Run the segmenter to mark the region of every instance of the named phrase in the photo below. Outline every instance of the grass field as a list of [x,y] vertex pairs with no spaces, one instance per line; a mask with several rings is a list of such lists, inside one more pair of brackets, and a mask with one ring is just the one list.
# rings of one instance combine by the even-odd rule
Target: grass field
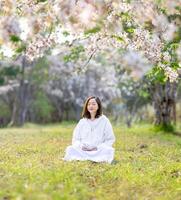
[[64,162],[61,158],[63,157],[66,146],[70,144],[73,129],[76,124],[64,122],[63,124],[41,126],[39,125],[27,124],[22,128],[12,128],[0,129],[0,200],[7,200],[13,199],[20,200],[99,200],[171,200],[181,200],[181,137],[169,134],[155,133],[151,125],[137,125],[129,129],[122,126],[114,126],[114,130],[116,137],[115,150],[115,161],[111,164],[97,164],[89,161],[77,162]]

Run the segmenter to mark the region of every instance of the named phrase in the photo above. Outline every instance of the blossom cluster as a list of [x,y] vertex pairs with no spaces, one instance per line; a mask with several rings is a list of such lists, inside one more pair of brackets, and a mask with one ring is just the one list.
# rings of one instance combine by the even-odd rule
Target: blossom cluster
[[174,82],[178,79],[178,75],[177,71],[173,70],[172,68],[167,66],[167,67],[164,68],[164,71],[167,78],[169,78],[170,82]]
[[[162,3],[157,3],[153,0],[146,0],[132,1],[129,3],[123,0],[89,1],[80,1],[72,0],[66,1],[58,0],[43,1],[24,0],[14,1],[10,0],[6,1],[0,0],[0,14],[2,12],[0,38],[0,43],[7,43],[9,36],[13,34],[18,36],[25,35],[25,30],[21,29],[20,24],[20,18],[25,18],[31,29],[25,38],[27,45],[26,54],[30,61],[37,58],[43,56],[44,52],[55,44],[53,37],[46,37],[47,33],[50,29],[56,30],[56,26],[61,26],[68,29],[70,34],[77,34],[78,41],[82,40],[86,50],[88,59],[98,50],[111,52],[115,48],[117,49],[122,48],[140,52],[154,65],[162,61],[162,59],[169,63],[171,58],[168,52],[162,53],[166,42],[168,42],[172,40],[177,30],[177,23],[174,21],[173,23],[168,20],[166,15],[161,11],[161,7],[165,8],[166,12],[169,13],[169,7],[171,11],[170,14],[178,13],[176,9],[179,1],[173,0],[172,3],[167,0],[164,6]],[[98,32],[91,34],[85,39],[84,32],[95,28],[98,27]],[[12,44],[12,50],[16,51],[16,46]],[[61,45],[59,44],[60,49],[65,43]],[[148,30],[152,26],[152,31]],[[168,69],[166,73],[170,72]]]
[[32,61],[37,58],[40,57],[42,57],[44,55],[44,51],[45,51],[49,48],[51,47],[54,42],[54,41],[53,37],[49,36],[50,37],[44,37],[41,35],[36,36],[38,37],[33,38],[32,42],[30,44],[26,50],[26,55],[29,60]]

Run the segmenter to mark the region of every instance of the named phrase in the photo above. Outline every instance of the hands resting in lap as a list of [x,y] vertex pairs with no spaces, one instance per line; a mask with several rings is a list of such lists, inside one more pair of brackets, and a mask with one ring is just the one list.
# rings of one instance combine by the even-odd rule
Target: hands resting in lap
[[97,147],[95,146],[94,146],[87,144],[83,144],[82,149],[84,151],[97,151]]

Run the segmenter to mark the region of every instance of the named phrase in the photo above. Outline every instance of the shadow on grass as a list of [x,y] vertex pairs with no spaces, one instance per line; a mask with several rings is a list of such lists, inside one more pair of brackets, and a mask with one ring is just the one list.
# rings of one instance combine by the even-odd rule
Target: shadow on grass
[[180,137],[181,137],[181,132],[179,132],[177,131],[175,126],[172,124],[163,124],[161,125],[155,125],[154,127],[154,131],[157,132],[162,132],[168,134],[174,135]]
[[[96,165],[101,164],[109,164],[106,162],[100,162],[88,161],[89,162],[92,164],[96,164],[94,165],[98,164]],[[110,164],[113,165],[119,164],[121,162],[117,160],[113,160]]]

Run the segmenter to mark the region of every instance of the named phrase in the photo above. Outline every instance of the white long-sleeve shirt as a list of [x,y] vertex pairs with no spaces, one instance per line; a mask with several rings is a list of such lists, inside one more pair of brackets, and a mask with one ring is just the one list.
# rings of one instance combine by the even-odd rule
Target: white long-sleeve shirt
[[95,146],[98,148],[102,147],[109,146],[111,147],[115,141],[115,138],[111,123],[110,122],[108,118],[104,115],[102,115],[99,117],[92,121],[91,120],[86,118],[82,118],[78,123],[73,132],[72,144],[73,146],[81,148],[83,145],[83,144],[87,144],[91,146]]

